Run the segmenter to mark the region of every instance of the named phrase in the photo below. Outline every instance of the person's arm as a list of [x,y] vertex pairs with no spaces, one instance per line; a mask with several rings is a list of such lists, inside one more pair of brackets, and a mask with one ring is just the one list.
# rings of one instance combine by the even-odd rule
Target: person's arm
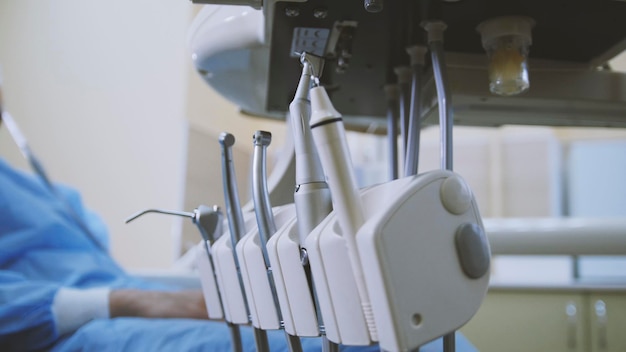
[[63,287],[53,283],[29,280],[18,273],[0,269],[0,345],[11,350],[33,350],[46,348],[54,344],[60,336],[71,333],[93,319],[116,317],[177,318],[209,319],[201,291],[183,291],[167,292],[100,288],[78,289]]
[[208,319],[208,315],[203,295],[201,291],[180,291],[168,292],[136,290],[123,290],[112,290],[109,297],[109,309],[111,318],[124,316],[129,317],[164,318],[179,318]]
[[59,289],[58,285],[42,282],[29,281],[19,274],[11,271],[0,270],[0,345],[9,350],[33,350],[46,348],[54,343],[59,336],[56,328],[55,321],[51,308],[56,294]]

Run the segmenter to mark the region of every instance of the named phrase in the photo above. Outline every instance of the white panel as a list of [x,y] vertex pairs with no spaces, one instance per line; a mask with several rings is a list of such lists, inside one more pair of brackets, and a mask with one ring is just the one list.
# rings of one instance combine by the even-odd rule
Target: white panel
[[617,140],[615,141],[583,141],[571,143],[569,151],[568,164],[568,183],[569,215],[574,216],[626,216],[626,163],[626,141]]

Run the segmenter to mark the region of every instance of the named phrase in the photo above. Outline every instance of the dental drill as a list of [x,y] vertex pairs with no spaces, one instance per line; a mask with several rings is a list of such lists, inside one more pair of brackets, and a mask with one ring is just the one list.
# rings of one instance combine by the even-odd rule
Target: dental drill
[[[253,137],[254,144],[253,161],[253,198],[254,206],[257,222],[260,245],[266,267],[269,284],[279,320],[283,321],[278,299],[267,248],[267,241],[277,230],[271,206],[267,184],[266,161],[267,157],[267,147],[271,142],[271,133],[264,131],[256,131]],[[297,336],[293,336],[285,331],[286,338],[290,352],[302,352],[302,348],[300,340]]]
[[377,332],[369,296],[366,285],[359,252],[356,243],[356,233],[365,221],[364,212],[348,147],[343,122],[340,113],[335,110],[325,89],[318,85],[319,77],[314,78],[315,86],[310,92],[312,110],[311,119],[311,129],[313,138],[318,151],[332,198],[333,208],[337,215],[338,221],[342,231],[342,236],[346,241],[348,253],[357,287],[362,310],[366,320],[371,340],[377,340]]
[[[324,64],[324,59],[305,52],[301,54],[302,74],[294,98],[289,107],[290,111],[291,125],[293,129],[296,167],[296,187],[294,195],[294,201],[296,209],[299,242],[301,249],[301,256],[307,276],[311,277],[310,267],[306,250],[303,246],[308,235],[332,210],[332,205],[330,192],[326,183],[320,160],[314,145],[309,124],[310,120],[310,102],[308,98],[312,77],[320,77]],[[328,340],[327,336],[323,332],[322,337],[322,346],[324,352],[338,351],[338,345]],[[317,312],[318,324],[323,326],[323,321],[314,287],[310,287],[312,297],[314,298]]]
[[[221,149],[222,172],[224,195],[225,202],[233,257],[237,271],[237,277],[241,292],[244,292],[243,284],[239,262],[235,248],[237,244],[246,231],[244,219],[240,203],[233,159],[232,147],[235,142],[235,138],[231,133],[224,132],[219,135],[219,142]],[[253,326],[253,331],[256,348],[258,352],[262,352],[269,351],[269,344],[266,331]],[[249,315],[249,308],[243,299],[246,310],[246,315]]]
[[222,132],[219,137],[219,142],[221,149],[222,175],[223,180],[224,198],[227,211],[227,216],[232,244],[233,248],[245,233],[246,229],[239,199],[239,194],[236,179],[233,158],[232,148],[235,143],[235,137],[231,134],[226,132]]
[[311,82],[311,77],[319,77],[323,68],[324,59],[304,52],[301,56],[301,62],[303,66],[302,74],[293,100],[290,106],[290,112],[294,137],[296,164],[296,189],[294,196],[298,221],[298,231],[301,245],[305,242],[307,236],[315,226],[328,215],[332,209],[332,205],[329,190],[325,180],[323,170],[312,138],[309,124],[310,116],[310,102],[308,98]]

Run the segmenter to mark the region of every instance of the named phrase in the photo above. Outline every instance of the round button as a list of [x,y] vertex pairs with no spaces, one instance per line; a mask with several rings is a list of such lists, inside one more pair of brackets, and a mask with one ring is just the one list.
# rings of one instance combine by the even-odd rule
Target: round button
[[446,210],[453,214],[458,215],[465,213],[472,205],[472,193],[466,182],[458,176],[454,175],[447,178],[443,183],[440,190],[440,195],[442,203]]

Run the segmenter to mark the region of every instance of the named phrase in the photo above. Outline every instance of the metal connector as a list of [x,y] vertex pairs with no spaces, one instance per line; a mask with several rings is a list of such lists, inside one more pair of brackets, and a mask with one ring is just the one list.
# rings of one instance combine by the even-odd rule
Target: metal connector
[[303,66],[303,71],[306,70],[307,74],[311,76],[314,86],[319,86],[319,79],[323,72],[325,62],[325,58],[306,52],[300,53],[300,61]]

